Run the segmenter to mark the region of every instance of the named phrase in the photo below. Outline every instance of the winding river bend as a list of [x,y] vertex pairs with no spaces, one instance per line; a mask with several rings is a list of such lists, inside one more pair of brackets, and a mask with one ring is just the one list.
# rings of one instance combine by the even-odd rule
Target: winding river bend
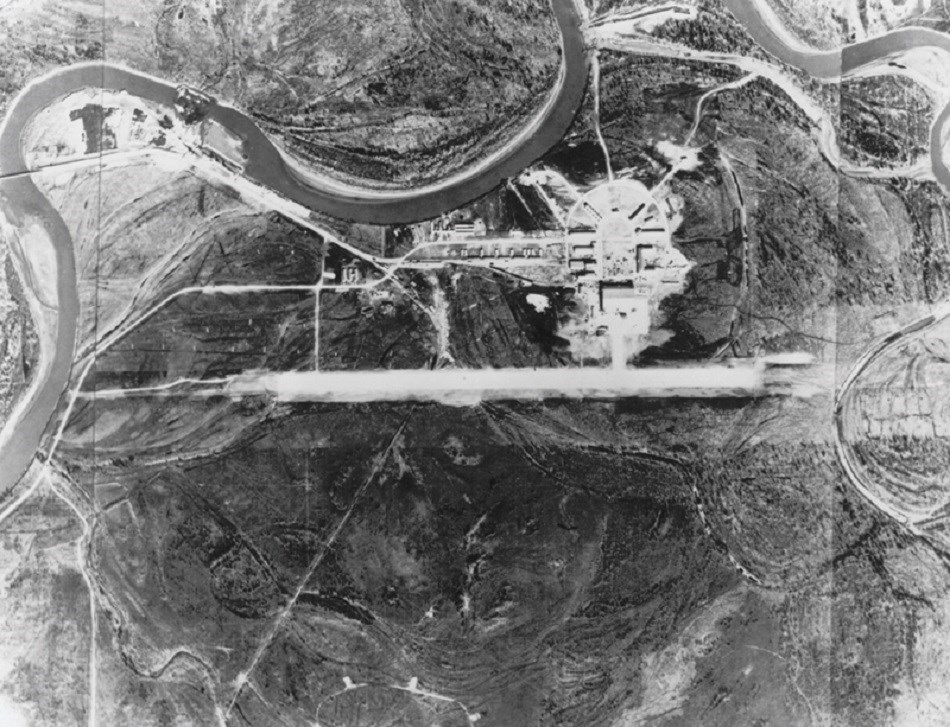
[[[290,166],[253,120],[234,108],[214,102],[208,116],[244,140],[248,158],[244,173],[250,180],[274,190],[286,198],[323,214],[368,223],[403,223],[434,217],[488,193],[506,178],[514,176],[563,138],[584,98],[588,75],[587,52],[576,0],[550,0],[561,35],[562,62],[557,85],[538,115],[506,146],[443,182],[410,190],[361,190],[302,176]],[[0,172],[5,178],[1,190],[6,215],[18,226],[29,220],[41,224],[56,248],[58,319],[54,351],[48,352],[30,399],[0,436],[0,494],[9,492],[29,466],[69,380],[76,337],[79,308],[73,244],[63,220],[30,179],[20,144],[21,132],[34,114],[71,92],[90,87],[127,92],[165,106],[175,105],[177,86],[136,72],[102,63],[67,67],[28,86],[9,110],[0,135]],[[758,44],[779,59],[818,78],[831,79],[906,49],[934,45],[950,52],[950,37],[924,29],[907,29],[846,48],[843,53],[815,51],[795,43],[756,5],[763,0],[725,0],[726,5]],[[940,132],[950,117],[950,105],[934,125],[930,144],[934,171],[940,181],[950,189],[950,172],[942,158]]]
[[[463,205],[491,191],[507,178],[516,175],[564,137],[583,101],[588,78],[587,52],[578,7],[573,0],[550,0],[560,33],[562,57],[557,83],[540,112],[501,149],[440,183],[404,190],[361,190],[302,176],[288,165],[284,157],[250,117],[227,105],[212,103],[207,116],[243,139],[248,158],[243,175],[307,208],[336,217],[372,224],[399,224],[431,218]],[[79,304],[73,243],[63,219],[30,179],[21,146],[21,133],[34,115],[67,94],[87,87],[126,92],[172,109],[178,94],[177,85],[126,69],[103,63],[70,66],[28,85],[9,110],[0,133],[0,170],[4,212],[17,227],[31,221],[42,226],[56,249],[58,321],[54,351],[40,354],[50,359],[37,369],[40,380],[31,388],[32,398],[0,434],[0,496],[10,491],[29,467],[70,378],[78,324]]]
[[[937,48],[950,55],[950,35],[922,27],[911,27],[896,29],[882,36],[845,46],[841,51],[821,51],[812,49],[794,40],[786,29],[776,26],[776,18],[760,6],[767,0],[723,0],[724,4],[734,15],[758,46],[784,63],[819,79],[835,80],[916,48]],[[950,103],[940,111],[931,128],[930,153],[934,175],[945,189],[950,190],[950,169],[943,155],[944,131],[950,121]]]

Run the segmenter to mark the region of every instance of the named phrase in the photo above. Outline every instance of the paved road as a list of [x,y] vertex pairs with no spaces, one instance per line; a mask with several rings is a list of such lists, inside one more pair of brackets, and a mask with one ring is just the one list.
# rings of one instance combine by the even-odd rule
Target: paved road
[[[930,47],[950,52],[950,36],[927,28],[902,28],[876,38],[845,46],[841,52],[812,50],[791,37],[788,31],[778,26],[774,14],[762,11],[761,0],[724,0],[725,4],[759,46],[780,60],[817,78],[837,79],[915,48]],[[853,487],[880,511],[917,536],[923,534],[907,516],[876,495],[874,485],[863,480],[845,436],[844,410],[862,373],[884,354],[903,344],[907,337],[938,323],[950,314],[950,307],[945,304],[933,313],[926,315],[883,338],[866,351],[854,365],[836,393],[834,414],[837,458]],[[930,149],[932,166],[936,179],[950,191],[950,170],[943,156],[944,130],[950,120],[950,104],[947,104],[934,121],[931,130]]]
[[[723,0],[726,6],[760,47],[786,64],[803,71],[816,78],[834,80],[916,48],[936,48],[950,53],[950,35],[926,28],[913,27],[901,28],[875,38],[844,46],[841,51],[823,51],[811,49],[792,38],[789,32],[777,24],[777,18],[763,7],[764,0]],[[930,150],[934,175],[945,188],[950,190],[950,168],[943,156],[943,132],[950,120],[950,103],[938,115],[931,129]]]
[[854,363],[849,373],[836,392],[834,413],[835,421],[836,454],[850,482],[864,497],[881,511],[916,535],[925,535],[915,520],[880,497],[874,484],[865,480],[846,435],[846,410],[853,407],[852,399],[858,392],[856,386],[863,373],[883,356],[906,344],[908,339],[942,323],[950,316],[950,303],[944,303],[935,310],[911,322],[878,340]]
[[[409,190],[383,191],[350,188],[324,180],[300,177],[250,117],[227,105],[213,103],[208,116],[245,140],[248,159],[244,172],[249,179],[311,209],[340,218],[369,223],[403,223],[430,218],[463,205],[484,194],[528,166],[564,136],[584,98],[588,75],[587,54],[575,0],[550,0],[562,38],[562,63],[557,83],[543,109],[505,147],[443,182]],[[59,311],[55,351],[41,351],[42,363],[32,397],[0,433],[0,494],[10,491],[29,466],[69,381],[75,347],[79,306],[73,244],[62,218],[28,176],[9,176],[29,171],[21,149],[21,133],[33,115],[68,93],[87,87],[127,92],[171,108],[177,99],[177,86],[146,75],[104,63],[78,64],[53,73],[29,85],[14,101],[0,131],[0,174],[5,178],[0,189],[4,213],[20,227],[30,220],[42,226],[55,247],[58,274],[56,294]]]
[[616,369],[580,368],[553,368],[541,369],[511,368],[415,370],[407,371],[305,371],[241,376],[224,388],[225,393],[232,395],[269,395],[280,401],[360,402],[381,401],[433,401],[451,405],[472,405],[482,401],[518,399],[652,397],[685,397],[692,398],[761,396],[767,392],[764,360],[744,359],[726,364]]
[[[442,183],[405,191],[360,190],[299,175],[249,117],[226,105],[213,104],[208,115],[244,139],[249,157],[245,170],[246,177],[318,212],[369,223],[402,223],[432,217],[462,205],[486,193],[527,166],[563,137],[583,100],[588,74],[587,55],[575,0],[551,0],[562,38],[562,67],[554,93],[537,116],[508,146]],[[9,491],[29,465],[69,380],[76,337],[78,302],[73,246],[64,222],[27,176],[4,180],[2,188],[5,213],[19,224],[30,218],[42,225],[55,245],[58,269],[57,294],[60,314],[54,351],[43,351],[42,379],[16,421],[10,421],[0,437],[0,493]],[[166,106],[175,103],[176,87],[158,79],[106,64],[90,64],[66,68],[30,85],[11,106],[0,135],[0,175],[27,171],[20,146],[20,133],[33,114],[69,92],[88,86],[122,90]],[[950,37],[920,29],[897,31],[878,39],[846,48],[842,56],[794,47],[760,15],[755,0],[725,0],[756,41],[779,58],[821,77],[837,77],[843,68],[854,68],[879,60],[899,50],[920,45],[937,45],[950,51]],[[932,146],[935,171],[939,179],[950,187],[950,173],[939,154],[940,128],[950,117],[949,106],[935,125]]]
[[[321,177],[303,174],[297,166],[291,165],[250,117],[226,104],[213,102],[208,109],[208,117],[242,139],[247,157],[242,174],[250,180],[310,209],[338,218],[373,224],[402,224],[432,218],[463,205],[491,191],[508,178],[515,176],[561,140],[570,127],[583,100],[589,75],[585,42],[574,0],[550,0],[561,34],[562,63],[556,84],[541,110],[505,146],[441,182],[413,188],[386,190],[356,187]],[[49,105],[66,93],[86,87],[125,92],[167,107],[175,106],[178,86],[126,68],[100,63],[75,64],[55,72],[33,85],[17,99],[14,109],[16,123],[11,124],[11,138],[34,113]],[[3,175],[29,170],[18,151],[14,159],[11,154],[2,168]]]

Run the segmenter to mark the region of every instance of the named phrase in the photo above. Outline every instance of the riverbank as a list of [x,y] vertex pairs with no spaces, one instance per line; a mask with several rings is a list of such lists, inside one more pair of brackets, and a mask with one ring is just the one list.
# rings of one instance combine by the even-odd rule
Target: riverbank
[[[821,80],[837,80],[914,49],[929,47],[944,51],[950,56],[950,36],[927,28],[915,27],[901,28],[875,38],[843,46],[840,51],[825,51],[808,48],[781,25],[776,15],[760,0],[724,0],[724,4],[758,45],[784,63]],[[933,173],[937,180],[950,192],[950,166],[944,156],[945,129],[950,121],[950,104],[947,104],[934,120],[931,127],[930,150]]]
[[[373,224],[402,224],[430,218],[461,206],[485,194],[536,160],[565,135],[582,103],[589,75],[580,10],[573,0],[551,0],[562,41],[562,63],[557,82],[547,103],[525,128],[501,148],[473,166],[438,183],[407,190],[365,190],[299,172],[246,114],[225,104],[211,103],[208,117],[242,139],[248,156],[244,174],[248,179],[314,211],[338,218]],[[18,94],[0,128],[0,173],[3,177],[3,212],[16,229],[39,224],[55,251],[57,320],[55,330],[43,333],[55,342],[54,351],[42,351],[43,362],[29,396],[17,409],[17,414],[0,431],[0,493],[9,492],[32,462],[71,375],[76,341],[79,305],[73,244],[63,219],[32,182],[21,148],[21,132],[35,114],[67,94],[82,88],[97,88],[128,93],[173,109],[178,95],[178,86],[130,69],[99,62],[71,65],[32,82]],[[32,259],[24,249],[20,258]]]

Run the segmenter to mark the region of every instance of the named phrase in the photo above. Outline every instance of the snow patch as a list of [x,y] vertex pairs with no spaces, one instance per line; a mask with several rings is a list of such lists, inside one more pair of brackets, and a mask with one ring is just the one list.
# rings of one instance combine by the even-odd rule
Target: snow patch
[[700,149],[693,147],[686,147],[677,145],[667,140],[661,140],[656,145],[657,151],[663,155],[671,163],[675,165],[681,170],[689,171],[698,169],[701,163],[699,157]]
[[542,294],[533,293],[527,295],[526,298],[527,303],[531,305],[538,313],[542,313],[550,308],[550,301],[548,297]]
[[27,727],[29,723],[26,714],[22,711],[21,707],[6,695],[0,694],[0,723],[6,727]]

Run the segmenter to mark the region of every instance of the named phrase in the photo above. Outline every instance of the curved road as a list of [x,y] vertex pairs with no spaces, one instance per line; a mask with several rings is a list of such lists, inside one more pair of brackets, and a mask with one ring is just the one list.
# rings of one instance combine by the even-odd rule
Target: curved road
[[[561,34],[562,63],[555,88],[541,110],[509,143],[464,170],[438,183],[405,190],[362,189],[320,177],[306,176],[292,167],[252,119],[230,105],[211,102],[206,116],[242,139],[247,157],[242,174],[248,179],[308,208],[338,218],[373,224],[402,224],[432,218],[486,194],[539,158],[566,134],[584,98],[588,76],[586,46],[574,0],[550,0]],[[178,86],[132,70],[102,63],[73,64],[38,80],[18,96],[6,122],[2,142],[14,145],[0,162],[2,175],[30,171],[19,150],[19,132],[30,117],[66,94],[82,88],[102,88],[108,91],[124,92],[173,109],[176,102]]]
[[[781,61],[814,77],[825,79],[837,79],[915,48],[933,47],[950,53],[950,35],[924,28],[901,28],[883,36],[847,46],[840,52],[811,50],[778,25],[774,13],[758,7],[756,0],[724,0],[727,7],[740,20],[756,43]],[[900,345],[910,336],[941,322],[950,316],[950,304],[946,303],[936,310],[879,339],[854,363],[845,379],[836,391],[834,406],[835,441],[837,457],[848,479],[858,492],[881,512],[918,537],[926,536],[909,517],[878,497],[871,485],[863,480],[846,441],[843,416],[845,407],[862,373],[883,355]],[[943,155],[944,131],[950,121],[950,102],[935,117],[931,127],[930,150],[933,174],[945,189],[950,190],[950,170]]]
[[[288,165],[281,153],[249,117],[230,106],[213,103],[207,116],[242,138],[248,155],[244,176],[304,206],[335,217],[369,223],[404,223],[431,218],[484,195],[537,159],[566,134],[584,98],[588,76],[586,46],[575,0],[550,0],[561,35],[562,62],[556,86],[540,112],[508,144],[467,169],[439,183],[405,191],[361,190],[302,176]],[[0,129],[0,170],[3,211],[18,228],[31,221],[44,228],[55,248],[57,271],[57,303],[59,312],[54,351],[44,351],[30,399],[0,433],[0,496],[10,491],[31,464],[47,426],[68,383],[76,339],[79,305],[73,244],[64,221],[32,181],[21,149],[21,132],[35,114],[67,94],[86,87],[126,92],[172,108],[177,100],[177,86],[143,74],[102,63],[74,65],[37,80],[18,94]]]
[[[208,116],[244,139],[248,159],[244,172],[249,179],[311,209],[333,216],[369,223],[403,223],[429,218],[460,206],[488,192],[529,165],[564,136],[583,100],[588,76],[586,48],[575,0],[550,0],[562,38],[562,65],[556,89],[539,114],[507,145],[466,170],[438,184],[405,191],[362,190],[301,175],[289,166],[278,150],[250,118],[230,106],[214,103]],[[60,316],[56,333],[56,347],[48,366],[39,367],[43,377],[23,411],[12,432],[6,427],[0,440],[0,493],[8,492],[29,466],[69,379],[79,310],[74,253],[69,233],[57,212],[26,175],[3,180],[5,213],[20,226],[27,218],[42,224],[55,246],[58,270],[57,291]],[[920,46],[937,46],[950,52],[950,37],[924,29],[906,29],[845,48],[843,53],[815,51],[800,45],[757,8],[756,0],[725,0],[726,5],[758,44],[784,62],[820,78],[832,79],[901,51]],[[0,131],[0,174],[7,176],[28,171],[20,145],[20,132],[35,113],[70,92],[86,87],[123,91],[172,107],[177,97],[176,86],[136,72],[103,64],[68,67],[31,85],[18,96]],[[941,130],[950,117],[949,105],[933,126],[931,146],[934,171],[940,181],[950,188],[950,172],[941,156]]]
[[836,452],[840,463],[852,485],[870,502],[883,513],[917,536],[926,537],[926,535],[909,516],[895,508],[875,493],[874,488],[861,477],[858,465],[848,444],[845,429],[844,415],[850,399],[854,394],[854,386],[866,370],[883,356],[904,344],[908,337],[918,334],[941,323],[950,316],[950,305],[945,303],[932,312],[917,319],[878,340],[855,362],[845,380],[838,389],[835,396],[834,405]]
[[[819,79],[836,80],[853,73],[867,66],[879,63],[888,58],[916,48],[929,47],[940,49],[950,54],[950,35],[926,28],[914,27],[896,29],[882,36],[844,46],[841,51],[824,51],[812,49],[791,36],[787,29],[780,26],[773,12],[760,6],[768,0],[724,0],[724,4],[742,25],[758,46],[784,63]],[[946,104],[931,126],[930,151],[934,175],[946,190],[950,190],[950,168],[943,156],[943,132],[950,119],[950,104]]]

